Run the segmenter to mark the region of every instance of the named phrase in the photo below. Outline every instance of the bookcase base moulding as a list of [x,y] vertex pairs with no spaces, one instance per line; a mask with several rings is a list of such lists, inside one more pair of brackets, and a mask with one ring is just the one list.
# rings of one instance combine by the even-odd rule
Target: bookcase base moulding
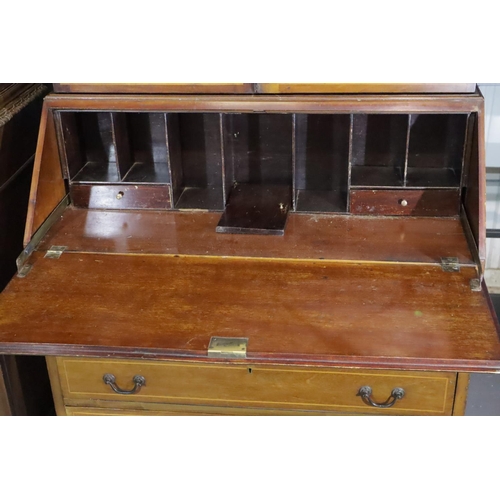
[[239,96],[237,84],[219,95],[201,94],[199,86],[185,86],[185,93],[122,93],[115,85],[109,93],[70,93],[86,84],[60,84],[69,93],[48,95],[44,103],[25,236],[25,249],[18,260],[19,272],[0,296],[0,352],[45,356],[58,415],[150,415],[191,414],[318,415],[341,414],[453,415],[464,414],[469,372],[500,370],[499,330],[483,279],[485,231],[484,103],[479,91],[464,87],[443,93],[320,93],[288,93],[277,84],[247,85]]

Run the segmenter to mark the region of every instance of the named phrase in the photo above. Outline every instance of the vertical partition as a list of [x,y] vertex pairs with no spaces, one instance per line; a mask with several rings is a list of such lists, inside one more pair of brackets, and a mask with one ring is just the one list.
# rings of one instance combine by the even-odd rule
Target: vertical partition
[[223,192],[222,161],[220,117],[219,113],[180,113],[168,115],[168,133],[169,147],[175,208],[182,209],[194,209],[221,210],[224,206]]
[[296,155],[295,176],[296,198],[296,210],[307,212],[346,212],[347,206],[350,115],[326,115],[296,114],[296,123],[295,147]]

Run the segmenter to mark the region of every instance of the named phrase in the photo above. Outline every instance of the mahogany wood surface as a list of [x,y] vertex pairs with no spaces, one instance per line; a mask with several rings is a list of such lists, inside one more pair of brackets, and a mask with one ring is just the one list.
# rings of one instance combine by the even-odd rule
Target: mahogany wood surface
[[450,218],[376,217],[289,213],[284,236],[220,234],[216,232],[221,212],[112,211],[67,208],[59,222],[54,225],[40,245],[40,250],[47,250],[51,245],[68,246],[68,251],[78,252],[199,255],[244,257],[373,261],[439,263],[442,257],[457,257],[462,265],[475,265],[459,220]]
[[35,232],[65,196],[66,190],[62,174],[54,123],[53,112],[44,104],[42,112],[37,148],[35,156],[27,219],[24,238],[24,245],[26,246]]
[[458,189],[454,190],[366,190],[350,190],[350,210],[353,214],[376,215],[409,216],[458,216],[460,209],[460,194]]
[[166,185],[149,185],[141,186],[139,190],[136,185],[120,184],[93,185],[89,184],[72,184],[70,190],[72,201],[74,206],[83,208],[112,209],[167,209],[171,208],[171,199],[170,186]]
[[44,259],[42,253],[35,252],[32,271],[24,278],[15,278],[0,297],[0,351],[7,353],[55,355],[86,355],[155,358],[189,357],[206,358],[209,340],[213,336],[249,337],[248,360],[329,364],[338,366],[466,371],[500,369],[500,344],[496,326],[483,293],[471,291],[469,281],[476,276],[476,269],[464,267],[457,273],[444,272],[438,265],[384,264],[269,260],[259,259],[63,253],[59,259]]
[[484,99],[478,94],[415,95],[409,100],[408,96],[390,95],[321,95],[283,96],[265,95],[255,96],[237,95],[215,96],[196,95],[91,95],[51,94],[44,100],[51,108],[61,110],[92,110],[121,111],[134,110],[146,112],[153,111],[192,111],[221,113],[226,112],[254,112],[339,113],[369,113],[386,112],[402,114],[436,112],[456,113],[477,112],[481,107]]
[[[284,409],[345,411],[375,414],[451,414],[455,389],[456,373],[396,371],[380,370],[376,371],[364,370],[306,368],[274,365],[231,365],[219,363],[160,362],[75,358],[57,358],[62,391],[66,404],[85,401],[88,406],[95,399],[116,401],[117,408],[121,402],[149,402],[220,406],[280,408]],[[374,401],[386,401],[395,387],[403,387],[406,395],[391,408],[387,409],[374,408],[365,404],[357,394],[362,386],[372,387]],[[134,386],[132,380],[135,375],[142,375],[147,383],[134,395],[118,395],[102,381],[105,373],[114,374],[117,386],[126,390]]]
[[281,185],[236,184],[230,193],[226,207],[215,231],[222,233],[265,235],[283,235],[287,220],[288,212],[292,203],[292,191],[290,186]]
[[257,92],[266,93],[404,93],[433,93],[474,92],[476,88],[476,83],[258,83],[256,87]]
[[[480,260],[484,263],[485,259],[485,235],[486,231],[485,220],[485,192],[481,187],[480,182],[484,182],[486,172],[480,173],[479,165],[485,165],[484,160],[484,154],[478,144],[479,138],[479,132],[484,129],[479,124],[484,121],[484,116],[482,115],[477,118],[472,120],[471,129],[472,140],[470,147],[471,149],[470,154],[469,167],[466,178],[466,190],[464,198],[464,206],[467,216],[478,251]],[[479,163],[481,154],[482,163]]]
[[254,84],[250,83],[53,83],[54,92],[67,93],[137,93],[154,94],[159,93],[180,94],[184,93],[207,94],[231,94],[252,93],[254,90]]
[[486,258],[486,172],[485,168],[486,162],[486,147],[485,124],[485,118],[484,101],[481,102],[478,117],[478,135],[477,139],[478,153],[478,166],[477,170],[478,182],[479,201],[477,207],[477,219],[478,217],[477,229],[478,249],[480,258],[483,264],[483,268]]

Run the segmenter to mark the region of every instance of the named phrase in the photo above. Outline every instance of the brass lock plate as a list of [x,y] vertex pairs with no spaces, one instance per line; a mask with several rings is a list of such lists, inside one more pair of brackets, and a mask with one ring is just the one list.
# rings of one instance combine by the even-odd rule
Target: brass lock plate
[[213,358],[246,358],[248,338],[217,337],[216,337],[211,337],[208,349],[208,357]]

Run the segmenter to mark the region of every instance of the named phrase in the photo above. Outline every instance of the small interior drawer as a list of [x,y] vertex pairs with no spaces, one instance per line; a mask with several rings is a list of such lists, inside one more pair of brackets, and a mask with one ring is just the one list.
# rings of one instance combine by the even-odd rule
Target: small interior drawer
[[159,185],[109,184],[103,185],[73,184],[71,187],[71,196],[74,206],[81,208],[98,209],[167,209],[171,208],[171,195],[170,186],[166,185]]
[[363,215],[416,216],[459,216],[459,189],[427,189],[414,190],[404,189],[352,189],[350,193],[350,201],[351,213]]
[[[306,367],[286,367],[275,365],[230,364],[197,362],[168,362],[58,358],[57,362],[65,406],[89,406],[94,399],[123,402],[126,406],[129,402],[162,403],[193,405],[210,405],[220,407],[278,408],[311,411],[317,410],[353,413],[376,413],[449,415],[452,411],[456,373],[415,372],[310,368]],[[386,402],[395,388],[402,388],[406,394],[390,408],[385,409],[369,406],[358,394],[361,387],[371,387],[373,402]],[[134,376],[144,376],[144,385],[134,394],[118,394],[102,380],[105,374],[112,374],[120,390],[129,391],[135,387]]]

